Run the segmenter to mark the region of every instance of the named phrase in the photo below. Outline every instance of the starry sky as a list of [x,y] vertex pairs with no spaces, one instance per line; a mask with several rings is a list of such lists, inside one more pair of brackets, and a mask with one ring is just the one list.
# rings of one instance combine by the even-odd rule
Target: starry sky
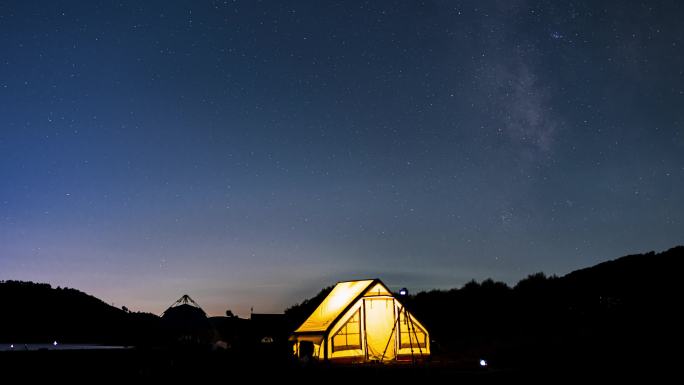
[[512,283],[535,271],[560,274],[630,253],[667,249],[684,241],[684,4],[680,1],[165,1],[9,1],[0,2],[0,279],[30,280],[77,288],[116,305],[158,314],[186,292],[211,314],[277,312],[340,280],[380,277],[393,289],[451,288],[488,277]]

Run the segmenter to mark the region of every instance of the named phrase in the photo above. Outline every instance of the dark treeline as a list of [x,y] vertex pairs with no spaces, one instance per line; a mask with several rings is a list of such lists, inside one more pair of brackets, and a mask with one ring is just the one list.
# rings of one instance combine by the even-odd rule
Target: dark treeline
[[[507,366],[517,367],[525,365],[552,364],[566,365],[571,362],[581,365],[622,365],[626,362],[640,361],[667,360],[663,354],[681,343],[683,318],[679,310],[682,267],[684,260],[684,247],[680,246],[661,253],[651,253],[627,256],[558,277],[538,273],[530,275],[512,287],[489,279],[482,282],[471,281],[460,288],[422,292],[401,299],[404,304],[430,331],[433,342],[433,357],[454,361],[486,357]],[[326,288],[313,298],[286,310],[293,324],[301,323],[320,302],[331,289]]]

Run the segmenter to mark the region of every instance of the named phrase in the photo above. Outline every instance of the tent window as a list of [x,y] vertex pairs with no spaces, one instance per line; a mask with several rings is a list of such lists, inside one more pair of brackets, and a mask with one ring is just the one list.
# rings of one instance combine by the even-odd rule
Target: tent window
[[360,310],[359,308],[338,332],[333,336],[332,345],[333,352],[347,350],[361,349],[360,319]]
[[411,317],[406,317],[406,311],[402,311],[400,314],[400,348],[405,348],[426,349],[426,344],[427,334],[421,327],[411,320]]

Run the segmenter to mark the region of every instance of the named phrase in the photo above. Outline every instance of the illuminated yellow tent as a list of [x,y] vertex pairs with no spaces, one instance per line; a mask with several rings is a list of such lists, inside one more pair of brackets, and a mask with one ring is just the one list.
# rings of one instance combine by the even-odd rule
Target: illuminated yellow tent
[[379,279],[369,280],[339,282],[318,307],[294,333],[290,340],[294,342],[294,354],[300,357],[310,356],[315,359],[347,362],[386,361],[394,361],[426,358],[430,353],[430,345],[428,333],[424,326],[411,315]]

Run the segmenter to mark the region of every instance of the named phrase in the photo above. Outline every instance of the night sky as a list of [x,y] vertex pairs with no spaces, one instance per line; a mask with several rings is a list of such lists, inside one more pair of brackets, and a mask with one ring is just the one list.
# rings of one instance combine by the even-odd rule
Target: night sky
[[471,279],[491,278],[512,284],[531,273],[561,274],[630,253],[661,250],[684,242],[684,6],[682,1],[344,1],[1,1],[0,5],[0,279],[30,280],[77,288],[116,305],[159,314],[185,292],[212,314],[280,311],[338,281],[379,276],[393,289],[457,288]]

